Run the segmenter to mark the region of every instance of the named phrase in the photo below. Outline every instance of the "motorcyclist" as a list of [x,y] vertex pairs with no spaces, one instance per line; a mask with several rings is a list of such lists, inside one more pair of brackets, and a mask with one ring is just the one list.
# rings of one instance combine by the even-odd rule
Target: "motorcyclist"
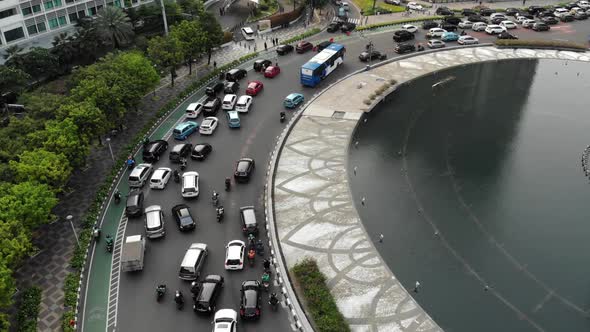
[[113,244],[113,238],[109,235],[111,234],[107,234],[105,239],[107,246],[112,246]]
[[100,235],[101,230],[100,229],[96,224],[93,228],[93,229],[92,233],[94,238],[98,238]]
[[255,258],[255,250],[251,249],[248,252],[248,257],[249,261],[253,262]]
[[231,181],[229,177],[226,177],[225,180],[225,188],[227,192],[230,189],[231,185]]
[[176,169],[175,168],[173,175],[176,182],[179,182],[180,178],[180,174],[178,170]]
[[460,34],[462,36],[466,35],[466,34],[465,30],[462,30]]
[[212,200],[215,205],[219,204],[218,203],[218,199],[219,195],[214,189],[212,195]]
[[262,283],[269,283],[270,281],[270,274],[268,272],[264,272],[261,279]]
[[285,120],[285,113],[286,112],[282,111],[280,113],[280,120],[281,122]]
[[197,281],[193,281],[191,284],[190,290],[192,294],[194,300],[197,297],[200,290],[200,285]]
[[262,241],[263,240],[257,240],[256,243],[256,251],[258,255],[264,255],[264,245]]
[[270,261],[269,259],[265,259],[263,262],[263,266],[265,271],[268,271],[270,268]]
[[422,44],[418,44],[417,50],[419,51],[423,51],[424,50],[424,46],[423,48]]
[[157,286],[156,291],[159,295],[163,295],[166,289],[166,285],[165,284],[161,284]]
[[181,158],[181,161],[180,159],[181,164],[180,166],[183,171],[185,169],[187,165],[187,161],[186,158]]
[[180,290],[176,290],[175,295],[175,302],[178,304],[183,304],[184,302],[184,300],[182,292]]
[[127,166],[131,168],[132,166],[133,168],[135,164],[135,160],[132,155],[129,155],[126,162]]
[[114,194],[114,198],[116,202],[119,202],[121,199],[121,195],[119,191],[120,190],[115,190]]
[[277,296],[276,293],[271,293],[269,299],[269,303],[274,306],[276,306],[277,305],[279,301]]
[[219,206],[218,208],[217,206],[216,212],[218,217],[223,217],[224,213],[224,208],[223,206]]

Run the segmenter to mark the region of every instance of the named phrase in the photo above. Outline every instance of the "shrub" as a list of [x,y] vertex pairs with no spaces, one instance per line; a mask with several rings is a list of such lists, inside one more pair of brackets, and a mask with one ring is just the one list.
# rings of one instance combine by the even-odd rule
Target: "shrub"
[[223,36],[222,43],[224,44],[228,42],[233,41],[233,32],[229,31],[224,31]]
[[562,48],[574,50],[587,51],[588,48],[585,45],[573,42],[568,41],[548,40],[528,40],[524,39],[512,40],[505,40],[496,40],[495,43],[497,46],[504,47],[521,47],[544,48]]
[[363,102],[364,103],[367,105],[371,105],[372,101],[369,99],[364,99]]
[[317,28],[314,28],[302,34],[295,36],[284,41],[283,42],[284,44],[288,44],[305,39],[306,38],[312,36],[321,32],[321,29]]
[[74,328],[70,325],[70,322],[75,318],[75,314],[74,312],[70,310],[71,311],[66,311],[63,316],[62,324],[62,328],[63,332],[75,332]]
[[290,22],[298,18],[305,7],[300,7],[290,12],[282,13],[273,15],[269,18],[271,22],[271,27],[274,27],[281,26]]
[[373,100],[378,96],[374,93],[372,93],[368,96],[370,100]]
[[17,316],[18,326],[17,332],[37,332],[37,322],[42,294],[42,290],[38,287],[34,286],[23,291],[22,299]]
[[293,266],[292,271],[303,293],[307,306],[309,312],[318,331],[323,332],[346,332],[350,331],[348,324],[343,316],[339,311],[334,299],[326,284],[326,279],[319,269],[315,260],[310,258],[306,258]]
[[412,23],[424,21],[435,20],[440,20],[445,16],[430,16],[426,17],[416,18],[411,18],[392,21],[366,25],[365,26],[357,27],[356,31],[368,30],[382,27],[386,26],[397,25],[408,23]]
[[64,284],[64,304],[66,307],[75,308],[77,300],[80,275],[79,273],[69,273],[66,277]]

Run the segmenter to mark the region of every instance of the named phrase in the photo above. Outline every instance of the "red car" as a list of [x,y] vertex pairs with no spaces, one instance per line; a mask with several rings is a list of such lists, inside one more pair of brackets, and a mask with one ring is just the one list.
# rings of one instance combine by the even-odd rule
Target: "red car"
[[267,67],[264,73],[264,76],[268,78],[273,78],[279,74],[280,72],[280,68],[277,66],[271,66]]
[[313,44],[307,41],[302,41],[296,45],[296,52],[301,54],[313,49]]
[[[246,94],[252,96],[256,96],[263,88],[263,83],[259,81],[252,81],[248,83],[246,91]],[[265,75],[266,77],[266,73],[265,71]]]

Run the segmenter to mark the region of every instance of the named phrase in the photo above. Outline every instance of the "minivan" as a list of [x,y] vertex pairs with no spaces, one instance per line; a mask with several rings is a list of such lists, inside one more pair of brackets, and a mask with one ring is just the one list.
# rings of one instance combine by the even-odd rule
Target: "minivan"
[[192,150],[192,144],[188,143],[180,143],[182,144],[178,144],[173,147],[169,154],[169,160],[174,163],[180,163],[182,158],[188,158]]
[[226,73],[226,80],[230,82],[234,82],[239,80],[243,78],[247,75],[247,71],[244,69],[239,68],[235,68],[230,70]]
[[239,116],[237,111],[228,111],[226,113],[229,127],[232,128],[240,128],[241,125]]
[[186,117],[189,118],[197,118],[201,111],[203,107],[202,103],[196,102],[197,103],[192,103],[187,107],[186,112]]
[[147,164],[143,163],[136,166],[131,172],[128,178],[129,187],[134,188],[142,188],[145,183],[148,179],[153,169],[152,164]]
[[157,205],[153,205],[145,208],[145,220],[146,238],[156,238],[165,236],[164,217],[161,206]]
[[252,234],[257,235],[259,230],[258,229],[255,212],[254,206],[246,206],[240,208],[240,215],[242,226],[243,233],[247,235]]
[[208,254],[208,249],[206,244],[202,243],[193,243],[186,252],[182,261],[181,266],[179,272],[179,278],[185,280],[196,280],[200,275],[200,273],[203,268],[204,262]]
[[215,98],[210,98],[205,101],[203,108],[203,112],[205,117],[207,116],[211,116],[215,115],[218,111],[221,105],[221,100],[217,97],[213,97]]
[[175,139],[180,140],[184,140],[198,129],[198,124],[195,122],[191,121],[188,121],[181,123],[176,126],[173,131],[173,135]]
[[217,275],[207,275],[201,283],[201,286],[198,293],[195,298],[193,308],[194,312],[200,314],[213,314],[216,310],[216,302],[223,287],[224,281],[224,277]]

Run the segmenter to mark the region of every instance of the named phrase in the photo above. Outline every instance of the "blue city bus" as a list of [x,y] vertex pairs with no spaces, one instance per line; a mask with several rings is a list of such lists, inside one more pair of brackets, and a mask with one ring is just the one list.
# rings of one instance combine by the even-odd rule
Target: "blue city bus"
[[344,54],[346,50],[344,46],[339,44],[331,44],[316,55],[301,67],[300,80],[302,85],[313,87],[317,85],[344,61]]

